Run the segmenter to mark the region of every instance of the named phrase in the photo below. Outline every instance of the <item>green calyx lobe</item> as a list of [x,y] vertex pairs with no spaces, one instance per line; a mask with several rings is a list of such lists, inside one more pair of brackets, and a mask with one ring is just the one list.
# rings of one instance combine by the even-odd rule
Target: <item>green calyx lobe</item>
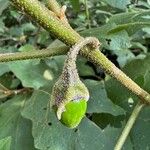
[[83,99],[80,100],[72,101],[71,101],[65,105],[65,110],[62,114],[61,117],[61,121],[60,119],[61,123],[62,123],[66,126],[70,128],[74,128],[78,126],[78,125],[81,121],[82,119],[85,115],[87,107],[87,101]]
[[52,100],[51,102],[54,109],[55,108],[56,115],[58,119],[62,123],[66,126],[70,128],[74,128],[79,124],[81,120],[85,115],[87,106],[87,102],[89,98],[89,94],[88,90],[84,84],[79,80],[76,81],[76,83],[67,85],[67,87],[66,88],[63,84],[63,82],[60,78],[55,84],[54,88],[53,86],[52,98],[51,96]]

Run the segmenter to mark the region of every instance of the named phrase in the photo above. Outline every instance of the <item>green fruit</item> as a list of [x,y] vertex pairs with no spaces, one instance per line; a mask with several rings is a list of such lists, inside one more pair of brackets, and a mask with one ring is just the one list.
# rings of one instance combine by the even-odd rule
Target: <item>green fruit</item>
[[61,120],[60,121],[66,126],[70,128],[75,128],[79,124],[81,120],[85,115],[87,107],[87,101],[83,99],[82,100],[76,101],[71,101],[65,105],[65,110],[62,114],[61,116]]

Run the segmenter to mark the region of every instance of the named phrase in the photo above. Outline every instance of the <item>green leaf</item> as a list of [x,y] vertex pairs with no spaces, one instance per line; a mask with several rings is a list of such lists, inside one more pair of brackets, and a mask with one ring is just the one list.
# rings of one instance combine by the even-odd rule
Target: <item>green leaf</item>
[[0,53],[10,53],[18,51],[16,50],[18,49],[14,46],[2,46],[4,47],[0,47]]
[[128,49],[131,45],[130,41],[130,37],[129,37],[127,32],[125,31],[121,31],[115,34],[111,34],[109,37],[111,41],[110,42],[110,47],[109,48],[114,51],[120,50],[124,50]]
[[24,30],[17,25],[13,25],[15,26],[11,26],[9,29],[9,33],[11,37],[14,37],[19,38],[24,35],[23,31]]
[[[53,74],[52,76],[51,72],[48,67],[44,62],[39,63],[39,61],[35,60],[36,61],[31,60],[27,60],[25,61],[20,61],[8,63],[10,69],[17,77],[18,78],[20,79],[24,87],[31,87],[37,89],[43,86],[49,82],[53,79]],[[48,77],[46,76],[47,74],[49,75]]]
[[145,18],[145,16],[149,16],[150,11],[148,10],[145,11],[135,11],[131,12],[119,13],[115,15],[114,15],[110,18],[108,23],[114,23],[118,25],[121,24],[125,24],[139,22],[147,22],[148,24],[149,20],[148,18]]
[[69,129],[63,125],[61,124],[63,123],[59,122],[54,113],[50,113],[49,110],[49,104],[50,96],[41,91],[37,91],[35,92],[34,92],[31,98],[26,104],[23,112],[22,115],[27,118],[31,120],[32,120],[33,126],[32,132],[33,134],[35,147],[42,150],[52,150],[56,149],[67,150],[67,149],[71,150],[72,144],[73,144],[74,134],[75,134],[74,131]]
[[149,18],[146,17],[148,16],[150,16],[150,15],[149,15],[150,11],[140,11],[138,12],[139,11],[135,12],[121,13],[120,13],[112,16],[109,21],[108,23],[113,23],[117,24],[117,26],[110,30],[109,30],[108,34],[111,33],[120,32],[118,31],[126,30],[130,36],[131,35],[132,35],[144,27],[149,27],[150,25]]
[[113,7],[121,9],[125,9],[128,4],[130,4],[130,0],[118,0],[120,1],[116,0],[104,0],[106,3]]
[[72,4],[73,8],[75,11],[79,11],[80,7],[79,0],[70,0],[71,4]]
[[[54,56],[53,58],[49,59],[46,60],[46,64],[49,66],[50,70],[54,72],[54,78],[57,79],[58,79],[58,78],[62,72],[62,70],[66,56],[67,55],[62,55],[60,56]],[[87,64],[87,60],[83,58],[79,58],[76,63],[77,65],[77,67],[79,74],[81,77],[86,76],[95,76],[95,73],[92,67],[91,67]]]
[[[75,129],[70,129],[61,124],[56,117],[56,116],[53,112],[49,111],[49,102],[50,98],[49,95],[41,91],[38,91],[33,94],[31,98],[26,104],[22,113],[23,116],[31,120],[33,124],[32,132],[33,134],[34,139],[35,147],[42,150],[55,150],[53,149],[60,150],[70,150],[74,149],[79,150],[90,150],[95,149],[104,150],[113,149],[114,146],[118,137],[121,132],[122,128],[118,128],[108,127],[107,129],[103,130],[101,129],[92,122],[86,118],[82,120],[79,126]],[[130,140],[128,138],[127,143],[125,146],[126,147],[130,150],[131,148]],[[107,144],[108,142],[109,140],[109,144]]]
[[0,150],[10,150],[11,141],[11,137],[7,137],[5,138],[0,140]]
[[100,41],[105,39],[107,36],[107,32],[117,26],[116,25],[115,23],[110,24],[112,23],[108,24],[107,24],[100,27],[89,29],[85,30],[81,32],[81,35],[86,36],[93,36],[97,37]]
[[[107,147],[106,150],[111,149],[113,149],[116,144],[117,141],[121,134],[124,127],[123,125],[122,128],[114,128],[109,126],[103,130],[105,134],[105,135],[107,138],[107,142],[104,144],[107,145],[108,149]],[[132,140],[129,136],[126,140],[124,146],[123,144],[122,150],[133,150],[133,147]],[[108,140],[109,142],[111,144],[108,144]]]
[[0,10],[0,16],[4,10],[8,7],[9,1],[10,0],[0,0],[0,7],[1,5]]
[[149,24],[149,19],[144,19],[143,17],[148,15],[149,13],[149,11],[143,11],[139,12],[135,12],[121,13],[111,16],[108,23],[100,27],[89,29],[85,30],[81,32],[81,35],[86,36],[96,36],[103,44],[103,39],[108,38],[107,35],[122,31],[126,30],[129,35],[132,35],[144,27],[149,27],[150,23]]
[[0,139],[2,139],[9,136],[10,138],[11,136],[11,150],[34,150],[33,143],[33,139],[31,133],[31,123],[29,120],[25,119],[21,116],[21,112],[24,106],[26,100],[26,96],[24,95],[20,95],[22,96],[16,96],[8,101],[0,105],[0,131],[1,131],[0,135]]
[[149,143],[150,135],[150,129],[149,131],[150,123],[150,117],[149,119],[150,113],[150,108],[148,107],[146,107],[141,113],[137,120],[135,125],[131,131],[130,137],[132,138],[133,145],[134,149],[139,150],[146,150],[150,149],[150,141]]
[[29,44],[25,44],[27,45],[22,46],[17,50],[23,52],[27,52],[30,51],[28,52],[36,50],[34,46]]
[[150,26],[150,23],[148,22],[136,22],[132,23],[124,24],[119,25],[116,27],[110,30],[108,33],[109,34],[115,33],[120,31],[125,30],[131,35],[138,31],[140,29],[144,27],[146,27]]
[[[146,107],[141,113],[136,122],[136,123],[131,131],[130,137],[131,137],[133,144],[134,149],[142,150],[145,149],[149,149],[150,147],[149,139],[150,137],[150,133],[148,129],[150,125],[149,114],[150,116],[150,111],[149,107]],[[133,108],[137,102],[137,99],[139,102],[139,98],[137,98],[134,94],[130,92],[113,79],[111,79],[106,82],[106,89],[109,97],[112,101],[120,106],[121,106],[126,110],[128,115],[126,116],[130,116],[129,115],[133,109]],[[150,91],[150,76],[149,72],[150,68],[150,56],[148,55],[145,59],[141,60],[136,60],[132,61],[123,68],[123,71],[137,83],[143,88],[149,91]]]
[[149,118],[150,114],[150,108],[148,107],[143,110],[138,118],[134,127],[131,131],[130,137],[132,138],[133,145],[134,149],[142,150],[145,149],[145,150],[150,148],[149,137],[150,139],[150,132],[149,130],[150,122]]
[[118,56],[117,59],[118,62],[121,67],[125,65],[127,62],[133,60],[131,59],[135,59],[135,56],[134,55],[129,49],[131,46],[130,38],[127,32],[123,30],[124,31],[122,31],[112,34],[109,35],[108,38],[110,41],[108,46],[108,50],[109,48],[112,52],[112,53],[117,55]]
[[94,69],[87,64],[87,60],[83,58],[79,58],[76,63],[77,65],[77,67],[79,74],[81,77],[86,76],[95,76],[95,74]]
[[144,89],[148,91],[150,94],[150,70],[147,70],[147,71],[144,76]]
[[144,59],[140,59],[134,60],[126,65],[123,70],[132,78],[134,79],[139,76],[144,75],[146,75],[144,74],[148,71],[146,70],[150,70],[150,64],[149,66],[150,62],[150,55],[147,55]]
[[102,113],[98,114],[99,113],[94,113],[92,116],[92,121],[101,128],[103,129],[107,127],[108,126],[110,126],[116,128],[121,128],[122,126],[122,122],[124,121],[125,117],[125,115],[114,116],[110,114],[106,113]]
[[3,20],[5,18],[0,18],[0,35],[4,33],[6,28],[4,23]]
[[49,33],[47,31],[43,30],[39,32],[41,33],[39,34],[37,39],[37,43],[43,45],[47,45],[48,42],[48,45],[50,40],[49,39]]
[[107,113],[111,114],[115,116],[124,114],[124,110],[116,105],[112,103],[112,101],[107,97],[107,93],[106,92],[104,83],[99,81],[90,80],[86,80],[86,82],[84,82],[86,85],[88,89],[90,94],[90,98],[88,102],[88,106],[87,113]]
[[22,26],[21,27],[24,32],[32,32],[37,28],[30,22],[28,23],[22,24]]
[[[77,150],[109,150],[114,149],[114,147],[119,136],[121,134],[122,128],[117,128],[111,127],[109,126],[104,129],[103,130],[99,128],[92,122],[86,118],[82,121],[82,122],[80,126],[79,125],[79,130],[77,131],[78,135],[78,138],[77,138],[79,142],[77,142]],[[130,140],[130,138],[128,138],[125,145],[123,146],[122,150],[133,150],[132,148],[132,144]],[[109,140],[109,145],[108,143]]]
[[7,64],[0,64],[0,76],[9,71],[9,68]]
[[47,66],[48,65],[50,70],[54,72],[54,76],[57,81],[59,79],[57,78],[61,75],[62,71],[62,70],[66,56],[64,55],[60,56],[55,56],[50,59],[47,59],[46,62]]
[[[111,79],[106,82],[105,81],[106,89],[107,93],[109,98],[116,104],[122,107],[126,110],[130,110],[131,111],[133,106],[137,100],[138,99],[134,94],[127,90],[127,88],[126,88],[117,81],[113,79]],[[141,82],[142,78],[144,78],[144,76],[148,69],[149,71],[150,69],[150,56],[148,56],[144,59],[140,59],[134,60],[127,64],[122,70],[133,80],[141,86],[143,87],[144,86],[144,82]],[[134,101],[133,102],[131,108],[130,100]]]

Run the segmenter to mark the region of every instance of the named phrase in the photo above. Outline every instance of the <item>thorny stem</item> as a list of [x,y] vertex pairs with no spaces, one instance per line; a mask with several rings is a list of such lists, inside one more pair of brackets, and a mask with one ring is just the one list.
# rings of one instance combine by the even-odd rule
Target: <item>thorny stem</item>
[[134,124],[141,111],[145,105],[146,104],[144,104],[140,102],[138,102],[133,111],[129,119],[126,124],[125,128],[123,130],[121,135],[118,140],[114,149],[115,150],[121,150],[123,146],[123,145],[125,142]]
[[63,6],[62,8],[56,0],[47,0],[47,5],[48,9],[52,11],[53,13],[54,11],[54,13],[60,20],[61,22],[62,20],[62,23],[71,29],[72,29],[69,23],[68,24],[68,20],[65,15],[65,11],[64,14],[60,14],[62,13]]
[[56,0],[47,0],[47,4],[48,8],[52,11],[58,16],[60,15],[61,8],[59,4],[58,4]]
[[88,45],[92,47],[90,48],[94,48],[98,49],[100,45],[99,40],[97,38],[93,37],[88,37],[84,38],[80,41],[75,44],[71,49],[72,50],[68,50],[70,51],[68,52],[66,61],[69,62],[74,62],[74,64],[77,58],[77,56],[80,50],[81,49],[85,46]]
[[40,50],[27,52],[23,52],[9,53],[0,54],[0,62],[7,62],[19,60],[35,59],[39,58],[40,59],[53,56],[65,54],[66,53],[68,48],[64,46],[61,47],[52,49],[50,49]]
[[66,80],[68,77],[68,81],[69,83],[73,83],[77,82],[78,74],[76,67],[76,62],[77,56],[81,48],[82,48],[87,45],[90,46],[92,47],[90,48],[94,48],[98,49],[100,45],[99,40],[97,38],[93,37],[86,37],[88,38],[83,38],[82,40],[78,42],[71,48],[70,49],[68,53],[67,52],[67,57],[65,61],[63,70],[62,74],[61,78],[62,76],[62,81],[63,79],[66,83],[67,82]]

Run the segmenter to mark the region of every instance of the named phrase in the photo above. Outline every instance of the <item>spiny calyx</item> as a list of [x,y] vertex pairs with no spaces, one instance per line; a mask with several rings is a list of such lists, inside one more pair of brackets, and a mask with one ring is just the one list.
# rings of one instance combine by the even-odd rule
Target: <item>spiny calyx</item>
[[76,127],[84,116],[86,112],[87,104],[88,99],[89,101],[89,93],[87,88],[84,84],[80,79],[76,68],[76,62],[77,56],[81,48],[82,48],[87,45],[91,46],[91,48],[98,48],[100,44],[98,40],[99,39],[97,39],[93,37],[88,37],[82,39],[78,42],[71,48],[70,49],[67,55],[67,57],[65,61],[62,73],[59,78],[57,82],[55,84],[52,91],[51,102],[52,102],[52,106],[56,106],[56,111],[57,117],[62,123],[71,128],[72,128]]

